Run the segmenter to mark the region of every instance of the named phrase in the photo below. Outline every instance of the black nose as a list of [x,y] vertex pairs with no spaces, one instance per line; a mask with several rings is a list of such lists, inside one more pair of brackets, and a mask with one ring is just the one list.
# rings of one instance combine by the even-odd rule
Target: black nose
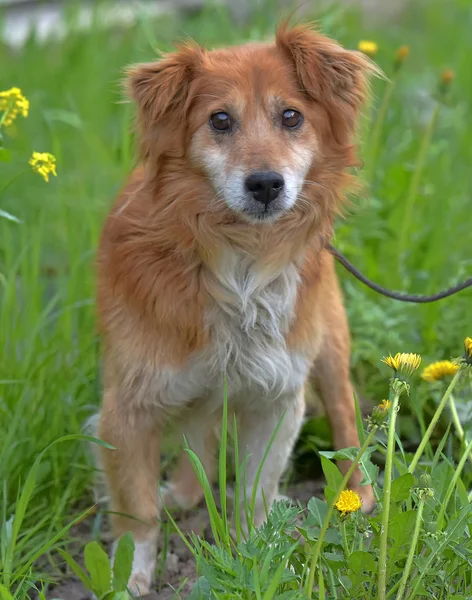
[[245,187],[252,195],[254,199],[267,205],[277,197],[284,186],[284,179],[281,174],[274,171],[258,171],[260,172],[255,172],[248,176],[245,181]]

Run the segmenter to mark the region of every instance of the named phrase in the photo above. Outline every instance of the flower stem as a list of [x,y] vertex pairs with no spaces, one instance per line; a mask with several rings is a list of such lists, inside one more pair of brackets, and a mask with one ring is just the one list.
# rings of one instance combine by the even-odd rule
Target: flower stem
[[322,525],[320,532],[319,537],[313,550],[310,567],[304,589],[305,595],[311,599],[311,594],[314,584],[315,573],[318,562],[323,541],[332,515],[334,510],[334,503],[338,500],[339,496],[344,489],[354,471],[358,465],[359,461],[373,439],[379,426],[373,426],[371,431],[360,448],[358,453],[335,492],[333,500],[329,505],[328,510]]
[[346,523],[346,518],[341,517],[341,524],[340,522],[344,549],[345,558],[347,559],[350,553],[349,551],[349,547],[347,538]]
[[[450,394],[450,406],[451,416],[459,439],[461,444],[461,449],[464,450],[467,445],[467,441],[465,435],[465,433],[460,420],[457,410],[453,394]],[[470,452],[467,457],[472,463],[472,455]]]
[[385,600],[386,592],[387,558],[388,528],[389,520],[392,477],[394,453],[395,447],[395,431],[396,421],[400,392],[396,390],[393,394],[392,405],[388,433],[386,461],[384,475],[383,508],[380,535],[379,550],[378,589],[378,600]]
[[414,456],[408,469],[409,473],[414,473],[418,462],[421,457],[442,412],[449,399],[454,388],[460,376],[462,370],[461,366],[458,370],[451,381],[446,391],[437,408]]
[[412,541],[407,559],[396,598],[396,600],[402,600],[406,587],[407,582],[412,566],[421,526],[423,512],[426,496],[422,494],[419,501],[416,518]]
[[439,532],[442,528],[445,512],[450,499],[461,473],[464,467],[466,461],[469,456],[472,449],[472,440],[467,446],[458,464],[447,490],[443,501],[442,501],[440,509],[437,520],[437,526]]

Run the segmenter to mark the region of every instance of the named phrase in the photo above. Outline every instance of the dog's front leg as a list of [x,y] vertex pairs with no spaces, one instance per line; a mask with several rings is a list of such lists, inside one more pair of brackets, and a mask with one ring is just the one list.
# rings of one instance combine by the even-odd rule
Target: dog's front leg
[[100,414],[99,437],[113,446],[115,450],[101,449],[103,467],[109,490],[112,527],[116,541],[124,532],[132,532],[135,544],[135,553],[129,587],[134,594],[141,595],[149,593],[154,573],[159,529],[158,518],[159,437],[158,421],[153,413],[142,408],[136,408],[115,389],[110,388],[105,392],[103,406]]
[[[290,395],[270,400],[260,401],[260,405],[245,411],[239,418],[238,435],[239,452],[242,459],[246,458],[246,491],[247,506],[251,506],[251,500],[258,470],[275,430],[279,427],[263,465],[257,489],[253,522],[256,527],[260,526],[266,519],[265,502],[269,510],[278,495],[280,479],[288,463],[289,458],[303,421],[305,407],[304,393],[302,389]],[[247,527],[245,516],[245,502],[243,497],[240,501],[242,523]]]

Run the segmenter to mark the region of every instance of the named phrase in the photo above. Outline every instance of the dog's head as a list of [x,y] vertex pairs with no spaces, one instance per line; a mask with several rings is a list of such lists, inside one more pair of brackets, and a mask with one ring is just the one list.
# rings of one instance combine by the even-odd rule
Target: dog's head
[[278,30],[274,44],[251,44],[227,49],[208,51],[191,44],[182,47],[157,62],[133,67],[129,74],[129,89],[138,104],[144,159],[156,162],[156,154],[183,155],[191,171],[199,173],[211,181],[216,197],[223,200],[230,209],[251,222],[270,221],[310,201],[314,194],[304,193],[304,186],[322,186],[322,171],[342,171],[353,163],[352,138],[358,113],[366,94],[366,75],[376,69],[361,53],[346,50],[333,41],[306,27],[282,27]]

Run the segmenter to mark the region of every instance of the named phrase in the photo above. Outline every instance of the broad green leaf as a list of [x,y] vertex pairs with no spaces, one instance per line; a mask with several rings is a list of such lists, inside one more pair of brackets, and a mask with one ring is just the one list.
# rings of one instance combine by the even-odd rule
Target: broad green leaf
[[410,496],[410,491],[414,484],[415,480],[413,475],[409,473],[397,478],[392,482],[391,491],[391,502],[399,502],[407,500]]
[[111,589],[111,570],[109,558],[106,553],[97,542],[94,541],[87,544],[84,552],[85,564],[93,584],[93,590],[97,596],[102,596]]
[[336,490],[342,481],[343,477],[337,466],[326,457],[325,458],[324,453],[320,453],[323,472],[325,476],[328,486],[334,490]]
[[[359,463],[359,467],[363,475],[362,485],[372,484],[377,480],[379,468],[371,462],[370,457],[376,449],[375,445],[371,447],[367,448],[361,457]],[[318,453],[323,457],[333,460],[348,460],[352,461],[356,459],[359,453],[359,448],[355,447],[351,447],[349,448],[342,449],[335,451],[325,451]]]
[[131,533],[127,533],[119,538],[114,558],[113,567],[113,590],[120,592],[126,590],[131,574],[135,547]]
[[340,553],[328,552],[323,553],[323,558],[332,570],[336,571],[344,567],[345,560],[344,555]]
[[313,519],[310,524],[312,524],[321,527],[327,514],[328,508],[327,504],[317,497],[313,497],[308,503],[307,507],[309,512]]
[[371,572],[375,572],[377,570],[377,566],[376,562],[374,558],[370,553],[363,551],[358,550],[349,555],[348,562],[349,567],[355,574],[361,573],[365,571]]

